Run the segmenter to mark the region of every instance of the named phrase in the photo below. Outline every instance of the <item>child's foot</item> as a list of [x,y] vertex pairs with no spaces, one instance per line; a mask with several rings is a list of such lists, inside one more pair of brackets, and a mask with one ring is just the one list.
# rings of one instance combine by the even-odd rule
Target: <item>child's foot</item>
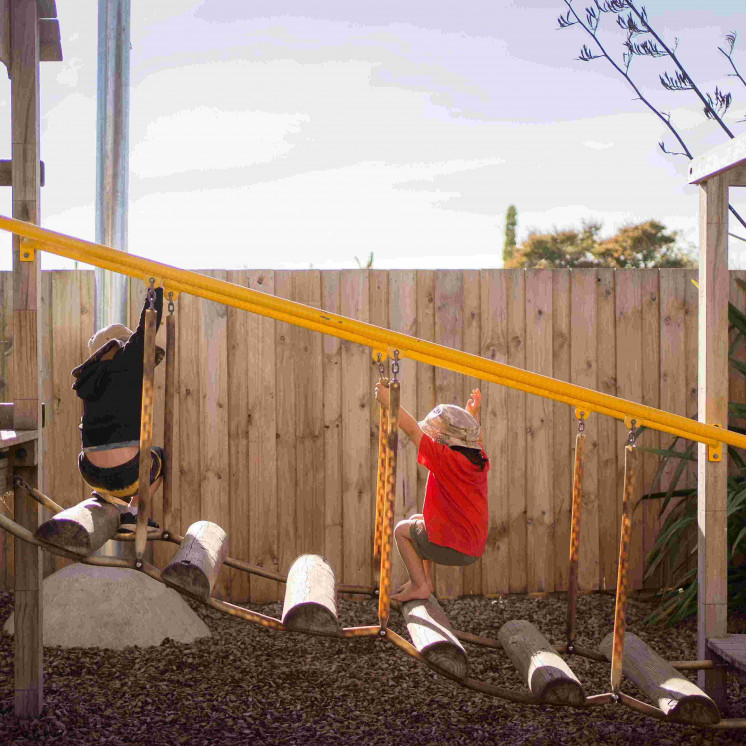
[[[118,529],[118,533],[126,534],[136,532],[137,516],[129,512],[121,514],[120,521],[120,528]],[[158,529],[160,525],[151,519],[148,519],[148,529]]]
[[430,588],[427,584],[420,586],[412,585],[411,582],[406,583],[399,592],[391,597],[392,599],[401,603],[410,600],[426,600],[431,594]]

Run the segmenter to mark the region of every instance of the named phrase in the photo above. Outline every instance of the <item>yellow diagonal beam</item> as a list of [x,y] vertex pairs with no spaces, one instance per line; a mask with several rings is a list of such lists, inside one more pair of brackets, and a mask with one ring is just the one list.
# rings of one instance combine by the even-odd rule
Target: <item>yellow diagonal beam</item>
[[746,449],[746,436],[664,411],[599,392],[373,325],[213,278],[48,230],[26,222],[0,216],[0,228],[22,236],[24,245],[146,280],[153,277],[174,291],[187,293],[367,346],[384,353],[398,348],[400,356],[416,360],[592,411],[619,419],[632,418],[637,424],[714,446],[721,442]]

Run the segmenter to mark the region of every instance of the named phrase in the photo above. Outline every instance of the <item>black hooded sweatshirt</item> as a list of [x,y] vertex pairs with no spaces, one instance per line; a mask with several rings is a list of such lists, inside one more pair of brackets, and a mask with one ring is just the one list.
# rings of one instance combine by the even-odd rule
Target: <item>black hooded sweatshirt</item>
[[[84,411],[80,426],[83,448],[124,442],[139,441],[142,399],[144,337],[145,312],[149,305],[146,297],[137,328],[126,343],[116,340],[110,340],[81,365],[72,371],[75,381],[72,387],[84,403]],[[163,288],[157,288],[155,306],[157,314],[156,329],[160,326],[163,307]],[[105,360],[100,359],[113,348],[120,349],[113,358]]]

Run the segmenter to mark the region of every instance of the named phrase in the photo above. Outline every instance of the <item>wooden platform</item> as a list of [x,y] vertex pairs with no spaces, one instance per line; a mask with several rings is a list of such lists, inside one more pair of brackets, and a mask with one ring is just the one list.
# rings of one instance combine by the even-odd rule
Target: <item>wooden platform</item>
[[0,450],[31,441],[41,437],[41,430],[16,430],[8,429],[6,430],[0,430]]
[[746,635],[739,635],[733,634],[723,638],[718,638],[708,639],[707,643],[710,650],[727,663],[734,668],[736,672],[742,679],[746,680]]

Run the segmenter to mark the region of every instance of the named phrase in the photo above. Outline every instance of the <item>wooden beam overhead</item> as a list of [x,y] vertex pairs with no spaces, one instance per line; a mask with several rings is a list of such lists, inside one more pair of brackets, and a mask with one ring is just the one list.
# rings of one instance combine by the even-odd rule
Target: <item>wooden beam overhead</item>
[[41,19],[48,19],[57,18],[56,0],[37,0],[38,16]]
[[689,175],[689,184],[696,184],[746,162],[746,135],[740,135],[713,148],[690,162]]
[[10,55],[10,0],[0,0],[0,61],[7,67],[9,75]]
[[[0,160],[0,186],[12,186],[12,160]],[[45,186],[45,169],[44,162],[40,162],[40,186]]]
[[58,62],[63,60],[62,52],[59,21],[55,18],[46,18],[39,20],[40,61],[43,62],[51,61]]

